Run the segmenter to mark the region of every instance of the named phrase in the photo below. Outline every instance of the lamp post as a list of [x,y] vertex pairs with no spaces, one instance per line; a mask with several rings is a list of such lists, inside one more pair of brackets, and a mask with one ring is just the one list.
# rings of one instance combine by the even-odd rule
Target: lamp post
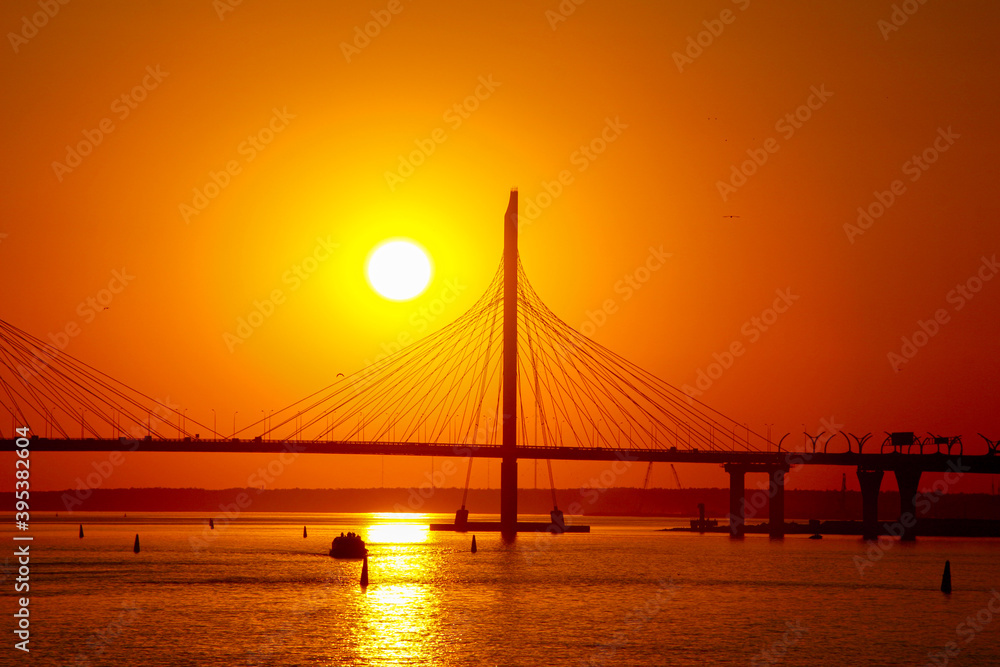
[[213,413],[213,434],[214,432],[216,438],[218,438],[217,423],[217,415],[216,411],[213,407],[211,410]]
[[233,424],[233,432],[232,434],[235,439],[236,433],[236,422],[238,411],[234,411]]

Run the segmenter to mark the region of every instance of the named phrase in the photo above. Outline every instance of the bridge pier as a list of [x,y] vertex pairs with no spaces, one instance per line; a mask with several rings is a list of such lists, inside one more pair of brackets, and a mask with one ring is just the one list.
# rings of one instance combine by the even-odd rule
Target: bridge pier
[[862,535],[864,540],[869,541],[877,540],[879,534],[878,513],[878,499],[884,471],[880,470],[864,470],[858,467],[857,474],[861,491],[863,507],[862,516]]
[[725,464],[724,469],[729,474],[730,484],[730,498],[729,527],[731,539],[742,539],[744,535],[745,513],[745,480],[746,466],[738,464]]
[[919,481],[922,473],[920,469],[904,469],[894,471],[899,491],[900,508],[899,521],[900,537],[901,541],[914,541],[917,533],[917,517],[915,505],[915,499],[918,492]]
[[779,468],[773,471],[770,475],[769,494],[769,537],[772,539],[783,539],[784,535],[784,486],[786,470]]
[[[784,539],[784,491],[785,477],[789,471],[788,465],[752,463],[743,464],[729,463],[723,465],[730,478],[730,508],[729,517],[730,539],[742,539],[745,532],[745,524],[748,517],[748,504],[746,498],[745,473],[767,473],[769,480],[766,492],[768,499],[768,530],[770,539]],[[751,517],[764,506],[763,497],[759,494],[751,500],[749,512]],[[755,501],[761,500],[760,505]]]
[[516,538],[517,528],[517,459],[504,457],[501,462],[501,490],[501,505],[500,509],[501,537],[506,540]]
[[456,511],[455,524],[455,531],[463,532],[466,530],[468,523],[469,512],[463,504],[462,508]]

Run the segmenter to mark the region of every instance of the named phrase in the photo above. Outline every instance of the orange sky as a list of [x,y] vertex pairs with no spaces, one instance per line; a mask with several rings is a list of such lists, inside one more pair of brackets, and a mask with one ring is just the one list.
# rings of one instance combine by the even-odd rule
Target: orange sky
[[[0,58],[4,94],[0,274],[0,318],[44,339],[77,324],[65,351],[154,397],[170,400],[204,423],[244,420],[290,403],[363,365],[400,336],[431,333],[459,315],[480,295],[498,266],[508,188],[521,192],[521,257],[535,288],[552,310],[572,325],[603,321],[596,313],[609,298],[616,307],[591,337],[676,385],[692,385],[736,342],[743,351],[717,379],[701,382],[701,400],[759,431],[814,432],[833,424],[854,433],[906,430],[963,436],[967,449],[982,449],[977,432],[1000,438],[996,398],[1000,280],[993,280],[1000,239],[990,195],[996,175],[999,7],[993,2],[904,3],[913,15],[894,13],[893,3],[586,2],[564,17],[556,0],[495,6],[461,2],[136,2],[69,3],[47,18],[37,2],[17,0],[0,7],[7,51]],[[130,455],[108,486],[237,486],[270,457]],[[412,302],[392,303],[371,292],[363,276],[364,259],[377,242],[395,236],[411,237],[430,251],[436,271],[427,293]],[[381,485],[380,458],[330,458],[291,467],[274,484],[281,487]],[[37,455],[34,488],[63,489],[89,470],[94,455]],[[237,323],[277,289],[286,299],[244,342],[226,343]],[[414,486],[424,481],[429,461],[385,458],[386,485]],[[841,471],[816,469],[792,475],[791,487],[839,487]],[[579,486],[603,467],[556,463],[557,485]],[[725,484],[722,471],[706,466],[679,469],[685,486]],[[635,289],[624,281],[648,260],[651,247],[672,256]],[[937,315],[939,323],[914,351],[902,343]],[[458,295],[439,315],[421,316],[447,289]],[[796,296],[776,319],[770,311],[780,291]],[[104,311],[86,305],[111,286],[116,292]],[[357,35],[376,19],[386,24],[365,41]],[[616,483],[642,485],[639,465]],[[673,485],[666,469],[655,470],[653,485]],[[399,162],[419,149],[412,174]],[[531,485],[533,466],[522,463],[522,484]],[[486,472],[478,470],[472,484],[485,487]],[[874,215],[858,226],[859,206]],[[962,488],[990,488],[986,478]]]

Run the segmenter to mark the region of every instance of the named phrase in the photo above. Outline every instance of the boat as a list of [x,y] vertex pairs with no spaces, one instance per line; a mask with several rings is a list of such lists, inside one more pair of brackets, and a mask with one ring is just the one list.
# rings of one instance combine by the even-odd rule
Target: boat
[[332,557],[346,559],[358,559],[363,558],[369,553],[361,536],[349,531],[346,535],[343,533],[338,537],[334,538],[329,554]]

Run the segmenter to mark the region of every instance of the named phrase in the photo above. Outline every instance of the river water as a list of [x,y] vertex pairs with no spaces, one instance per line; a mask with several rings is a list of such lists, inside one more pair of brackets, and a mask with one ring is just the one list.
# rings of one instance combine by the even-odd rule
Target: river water
[[[682,522],[667,519],[590,518],[591,534],[523,534],[510,546],[494,534],[477,534],[478,553],[470,553],[471,535],[429,532],[426,523],[452,519],[441,515],[311,514],[243,514],[235,522],[218,521],[211,531],[201,515],[159,513],[136,515],[79,514],[57,521],[34,515],[31,527],[30,663],[13,647],[14,575],[11,556],[3,568],[7,646],[0,650],[0,664],[69,665],[836,665],[917,665],[938,664],[965,665],[1000,664],[1000,540],[921,538],[915,545],[888,541],[872,548],[854,537],[807,538],[795,535],[776,542],[759,535],[732,542],[726,535],[663,532]],[[352,530],[361,534],[369,544],[370,585],[359,587],[360,561],[338,561],[326,556],[333,536]],[[944,561],[951,561],[954,590],[949,596],[939,591]],[[140,534],[141,553],[133,554],[134,534]],[[12,545],[13,530],[4,529],[3,540]],[[84,523],[85,539],[79,539],[77,523]],[[497,516],[473,516],[473,520],[497,520]]]

